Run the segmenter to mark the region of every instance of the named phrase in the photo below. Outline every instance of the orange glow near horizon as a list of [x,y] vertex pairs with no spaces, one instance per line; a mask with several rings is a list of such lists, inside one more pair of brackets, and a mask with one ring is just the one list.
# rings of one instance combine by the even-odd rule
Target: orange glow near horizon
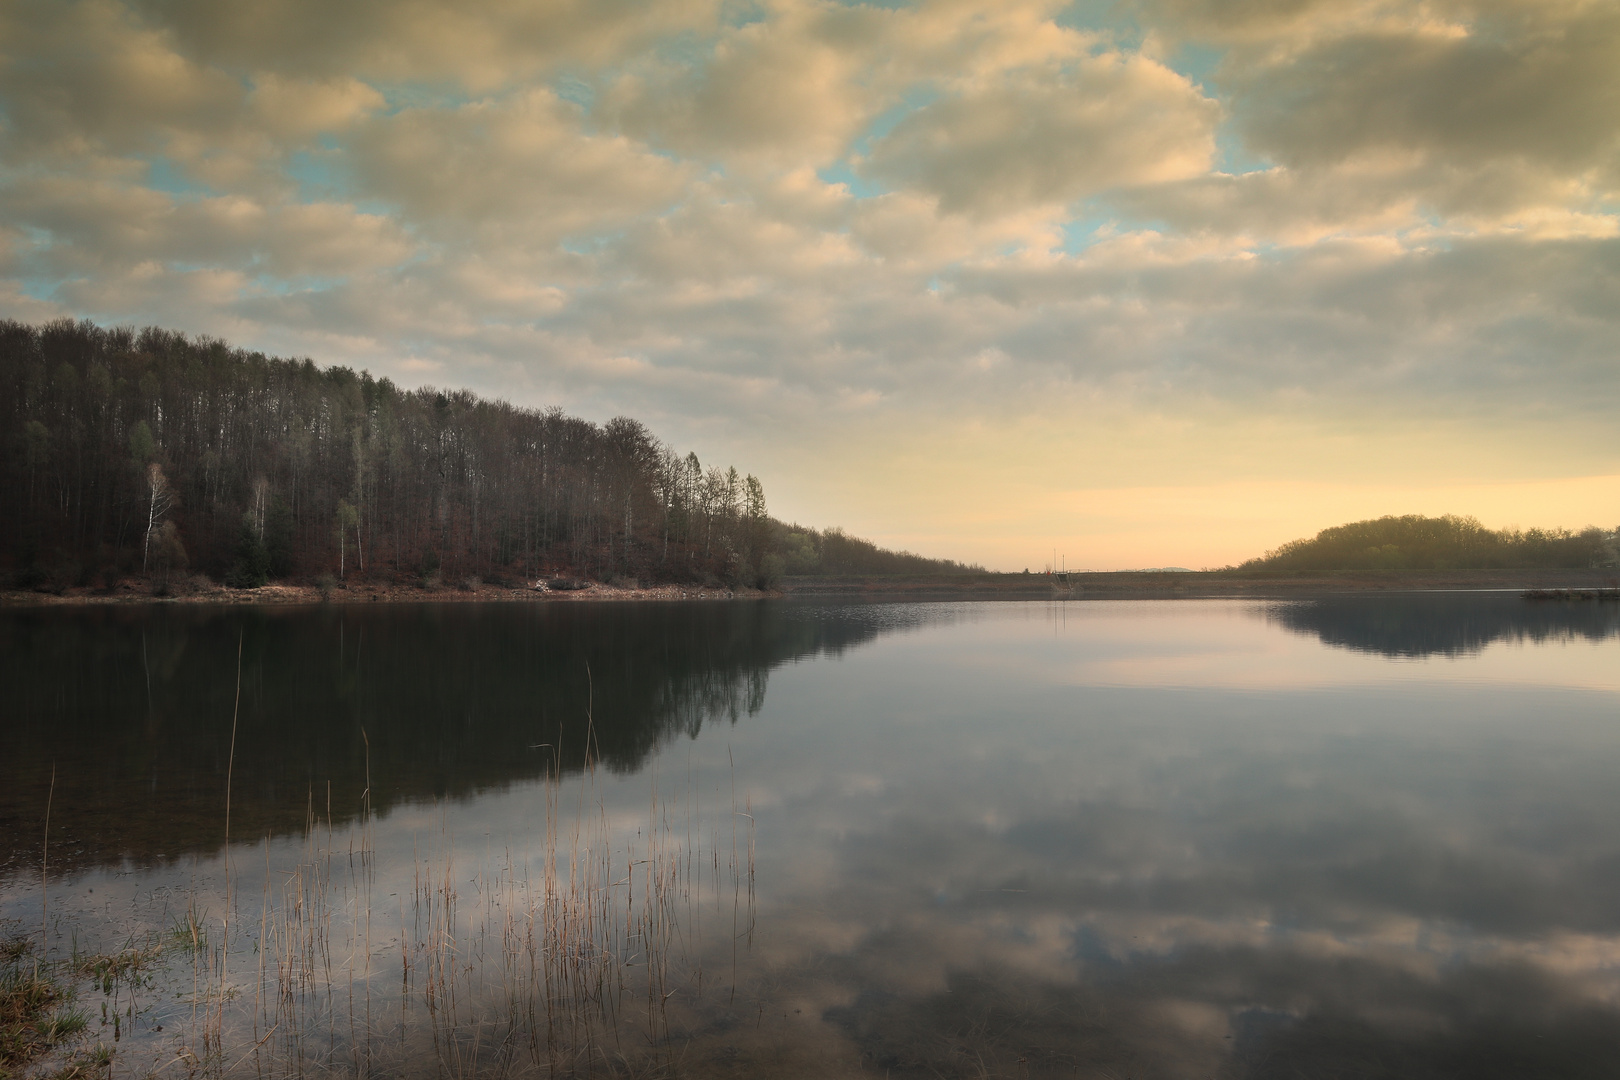
[[[851,531],[890,546],[982,565],[998,571],[1043,570],[1056,554],[1072,570],[1126,570],[1166,566],[1200,569],[1239,564],[1295,539],[1313,536],[1321,529],[1363,519],[1409,514],[1474,516],[1489,528],[1615,528],[1620,520],[1620,474],[1535,481],[1414,486],[1273,482],[1087,489],[1024,494],[1022,502],[999,506],[998,522],[954,523],[950,531],[894,533],[849,524]],[[1009,537],[1002,529],[1007,519],[1025,515],[1034,524],[1029,533]]]

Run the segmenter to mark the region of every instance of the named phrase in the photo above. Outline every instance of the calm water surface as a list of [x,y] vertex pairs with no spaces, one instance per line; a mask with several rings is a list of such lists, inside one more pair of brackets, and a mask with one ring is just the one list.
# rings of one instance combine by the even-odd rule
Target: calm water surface
[[[84,990],[80,1002],[118,1014],[118,1062],[139,1074],[1181,1077],[1609,1077],[1620,1073],[1620,610],[1605,604],[1532,604],[1497,593],[1315,600],[850,605],[738,603],[10,611],[0,617],[0,912],[7,935],[45,939],[53,957],[141,951],[140,977]],[[46,802],[52,806],[45,896],[41,872]]]

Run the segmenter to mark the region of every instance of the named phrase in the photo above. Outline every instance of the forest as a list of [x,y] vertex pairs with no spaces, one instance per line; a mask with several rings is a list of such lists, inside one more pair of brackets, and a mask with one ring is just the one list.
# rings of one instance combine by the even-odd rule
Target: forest
[[1577,533],[1565,529],[1491,530],[1471,516],[1386,516],[1323,529],[1313,538],[1298,539],[1243,564],[1241,570],[1295,571],[1314,572],[1340,570],[1405,569],[1419,570],[1553,568],[1583,569],[1616,565],[1620,531],[1589,527]]
[[178,575],[202,573],[234,587],[254,587],[272,579],[383,577],[432,585],[475,579],[507,583],[549,577],[767,587],[784,575],[970,572],[978,568],[891,551],[841,532],[783,524],[768,515],[763,485],[756,477],[680,454],[635,419],[620,417],[598,424],[549,409],[524,408],[461,390],[403,387],[361,371],[233,348],[221,340],[157,328],[109,328],[65,319],[38,326],[0,320],[0,573],[15,588],[107,587],[128,574],[146,576],[163,588]]

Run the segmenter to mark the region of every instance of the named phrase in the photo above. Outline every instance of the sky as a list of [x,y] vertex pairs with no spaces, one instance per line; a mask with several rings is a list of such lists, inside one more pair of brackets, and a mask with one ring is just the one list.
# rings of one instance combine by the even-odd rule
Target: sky
[[760,476],[774,516],[1002,570],[1232,564],[1333,524],[1390,513],[1473,514],[1492,527],[1620,525],[1620,5],[1610,0],[920,0],[914,3],[692,0],[5,0],[0,5],[0,318],[162,326],[421,385],[452,386],[600,420],[632,415],[680,450]]

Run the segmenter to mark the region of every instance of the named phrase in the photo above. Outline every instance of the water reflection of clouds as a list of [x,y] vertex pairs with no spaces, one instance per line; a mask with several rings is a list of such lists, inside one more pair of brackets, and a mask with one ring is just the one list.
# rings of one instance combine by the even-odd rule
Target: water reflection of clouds
[[[772,1075],[816,1075],[878,1067],[898,1076],[1018,1075],[1273,1076],[1377,1075],[1375,1065],[1405,1077],[1581,1075],[1581,1063],[1620,1060],[1620,789],[1620,735],[1603,669],[1619,668],[1615,636],[1497,637],[1481,650],[1412,661],[1374,650],[1331,647],[1252,602],[945,606],[926,620],[874,606],[858,610],[914,633],[831,636],[861,644],[775,669],[757,717],[659,745],[640,772],[597,776],[601,819],[623,834],[654,826],[650,790],[675,820],[693,810],[701,844],[728,851],[734,799],[756,822],[758,919],[733,1016],[693,1014],[692,1055],[757,1052]],[[543,857],[544,790],[522,780],[460,801],[402,805],[376,826],[380,895],[408,894],[417,846],[454,842],[462,876]],[[735,939],[723,925],[702,939],[721,960]]]
[[[1556,958],[1522,942],[1484,938],[1463,949],[1434,935],[1421,944],[1396,932],[1357,937],[1287,929],[1243,920],[1203,920],[1126,914],[1077,920],[1055,911],[980,910],[971,914],[918,906],[904,919],[855,907],[817,943],[794,911],[798,949],[771,957],[779,968],[827,985],[803,997],[848,1004],[829,1010],[828,1019],[862,1044],[926,1060],[953,1036],[982,1055],[1004,1054],[1003,1067],[1043,1049],[1048,1067],[1064,1057],[1096,1068],[1128,1065],[1155,1075],[1217,1075],[1246,1053],[1285,1054],[1308,1075],[1329,1075],[1355,1061],[1349,1043],[1393,1055],[1397,1075],[1425,1075],[1400,1066],[1428,1055],[1454,1069],[1482,1037],[1492,1036],[1514,1058],[1565,1076],[1568,1054],[1620,1050],[1613,1024],[1615,938],[1598,938],[1562,945]],[[1486,1068],[1460,1075],[1518,1076],[1513,1069]],[[1354,1039],[1329,1038],[1333,1031],[1358,1033]],[[761,941],[779,940],[766,923]],[[917,1042],[905,1047],[909,1027]]]
[[[829,1017],[866,1049],[947,1069],[924,1045],[895,1037],[896,1029],[1001,1023],[1012,1044],[1163,1069],[1267,1075],[1260,1058],[1314,1075],[1366,1065],[1367,1054],[1412,1064],[1404,1075],[1568,1075],[1570,1062],[1620,1050],[1612,1008],[1620,997],[1620,861],[1614,833],[1620,802],[1611,783],[1620,761],[1610,696],[1569,688],[1564,674],[1614,670],[1613,640],[1549,637],[1542,648],[1498,644],[1460,660],[1395,667],[1382,654],[1332,649],[1285,631],[1252,604],[1176,605],[1170,616],[1129,605],[1074,605],[1063,624],[1012,611],[956,633],[884,640],[847,661],[836,685],[781,688],[790,716],[765,715],[784,732],[811,725],[816,737],[749,760],[753,781],[771,790],[762,851],[820,852],[813,877],[768,862],[762,871],[777,915],[761,942],[794,945],[781,964],[820,972],[856,997]],[[851,762],[883,761],[883,788],[870,799],[828,797]],[[1523,666],[1490,679],[1453,676],[1459,666],[1489,663],[1496,649],[1515,649]],[[1063,1036],[1039,1028],[996,1002],[1067,1016]],[[1307,678],[1253,679],[1280,656],[1300,658]],[[1168,647],[1157,628],[1167,616],[1187,648]],[[1222,666],[1252,656],[1234,680]],[[951,1002],[976,1000],[977,1020]]]

